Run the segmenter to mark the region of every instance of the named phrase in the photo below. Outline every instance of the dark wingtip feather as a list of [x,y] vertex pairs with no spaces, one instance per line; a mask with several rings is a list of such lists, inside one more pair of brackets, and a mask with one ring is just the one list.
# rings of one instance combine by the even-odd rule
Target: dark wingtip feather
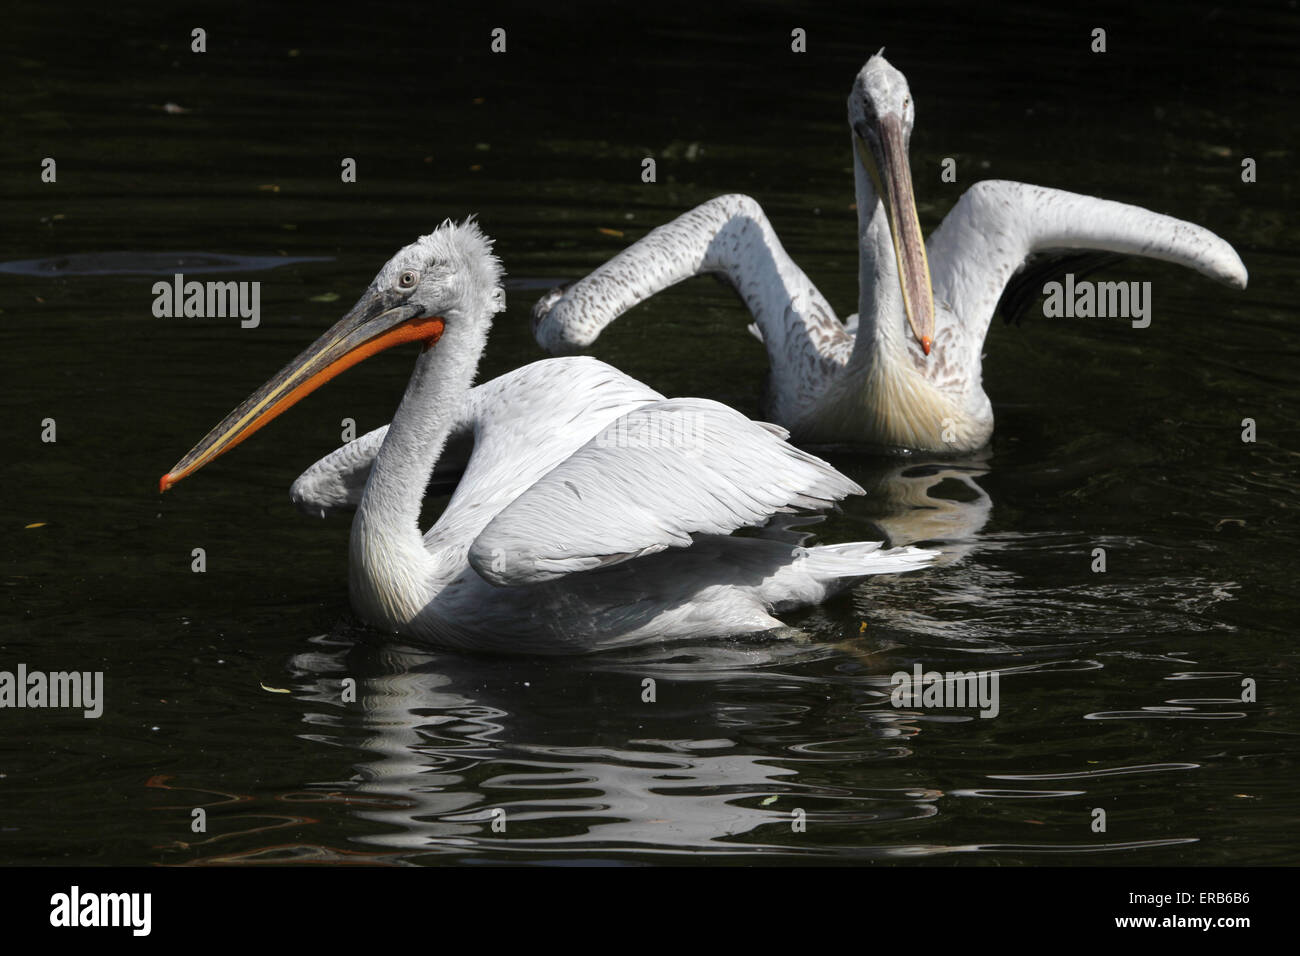
[[1097,251],[1062,251],[1042,253],[1031,257],[1011,279],[1003,291],[995,310],[1002,315],[1005,324],[1015,323],[1019,327],[1029,309],[1043,293],[1043,287],[1047,282],[1060,280],[1066,273],[1073,273],[1077,281],[1101,269],[1109,267],[1125,258],[1123,254]]

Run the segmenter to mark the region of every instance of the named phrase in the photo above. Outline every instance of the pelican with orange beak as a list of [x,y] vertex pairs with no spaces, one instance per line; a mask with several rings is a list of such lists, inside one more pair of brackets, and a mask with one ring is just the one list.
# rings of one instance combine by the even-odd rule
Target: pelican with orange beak
[[[504,309],[500,264],[477,225],[445,225],[404,248],[386,264],[351,311],[222,421],[160,480],[164,491],[232,448],[334,376],[383,349],[413,342],[423,347],[392,423],[322,458],[294,483],[292,498],[307,511],[356,507],[350,538],[349,591],[357,615],[376,627],[431,644],[494,651],[570,653],[653,640],[765,631],[784,626],[774,613],[813,603],[869,575],[911,570],[928,564],[932,553],[912,548],[882,550],[875,541],[812,547],[772,529],[740,537],[731,532],[764,525],[778,512],[824,509],[861,489],[825,462],[786,443],[784,429],[754,421],[714,401],[667,398],[596,359],[577,357],[539,361],[471,389],[493,316]],[[450,440],[465,469],[437,523],[423,534],[418,525],[426,487]]]
[[654,230],[583,279],[545,295],[533,308],[534,334],[544,349],[561,354],[587,348],[610,322],[656,292],[701,272],[722,275],[736,288],[755,320],[749,330],[765,344],[770,368],[765,414],[802,443],[852,443],[880,450],[962,454],[981,448],[993,433],[993,410],[982,384],[982,351],[987,330],[1005,289],[1010,299],[1041,288],[1049,267],[1064,273],[1063,256],[1081,274],[1131,254],[1185,265],[1223,283],[1244,289],[1248,274],[1230,244],[1202,227],[1130,205],[1016,182],[984,181],[969,187],[925,244],[921,234],[907,156],[916,110],[905,76],[877,53],[858,72],[848,99],[858,223],[858,312],[841,323],[826,299],[787,253],[758,203],[746,195],[721,195]]
[[[164,493],[182,479],[244,441],[297,402],[344,371],[376,353],[403,343],[422,343],[426,349],[433,347],[442,336],[446,321],[440,317],[422,315],[419,303],[403,303],[374,285],[352,310],[339,322],[218,424],[159,481],[159,490]],[[409,269],[398,276],[397,289],[413,288],[419,274]]]

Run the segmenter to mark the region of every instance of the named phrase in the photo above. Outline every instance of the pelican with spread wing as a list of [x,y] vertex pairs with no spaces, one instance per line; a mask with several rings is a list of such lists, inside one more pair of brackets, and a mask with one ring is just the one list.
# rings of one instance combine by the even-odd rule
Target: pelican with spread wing
[[[536,362],[470,389],[493,316],[504,308],[500,264],[477,224],[445,225],[401,250],[387,263],[351,311],[212,430],[159,483],[164,491],[237,444],[334,376],[383,349],[407,342],[423,346],[392,424],[340,449],[314,465],[294,485],[293,498],[309,511],[356,507],[350,538],[350,593],[353,607],[367,623],[428,643],[494,651],[581,652],[653,639],[763,631],[782,626],[773,613],[810,604],[868,575],[912,570],[928,563],[931,552],[862,542],[803,548],[761,529],[771,518],[793,510],[820,510],[862,489],[823,461],[786,443],[783,428],[753,421],[715,401],[668,398],[595,359],[574,357]],[[423,498],[450,440],[453,463],[464,470],[442,515],[425,534],[418,527]],[[747,537],[731,533],[748,526],[760,529]]]
[[907,157],[915,110],[905,77],[877,53],[859,72],[848,100],[859,230],[859,312],[842,323],[815,286],[787,254],[757,202],[744,195],[720,196],[659,227],[581,280],[544,296],[533,309],[534,336],[549,352],[564,353],[588,347],[607,324],[647,297],[690,276],[708,272],[723,275],[738,291],[755,319],[750,328],[764,343],[771,364],[766,414],[804,443],[857,443],[898,450],[962,453],[981,448],[993,433],[993,412],[981,380],[981,349],[996,308],[1012,277],[1040,283],[1043,260],[1084,253],[1076,262],[1088,270],[1124,253],[1185,265],[1228,285],[1245,288],[1248,273],[1231,245],[1202,227],[1131,205],[1016,182],[984,180],[968,189],[925,244],[922,240]]

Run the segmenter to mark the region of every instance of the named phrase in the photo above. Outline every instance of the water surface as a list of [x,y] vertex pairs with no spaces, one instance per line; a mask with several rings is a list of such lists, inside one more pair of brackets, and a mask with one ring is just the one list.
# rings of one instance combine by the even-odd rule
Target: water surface
[[[0,667],[105,670],[108,704],[99,721],[48,711],[0,712],[0,861],[161,864],[662,861],[1159,864],[1296,862],[1295,582],[1297,402],[1296,13],[1287,7],[1251,14],[1157,4],[1111,25],[1107,57],[1087,54],[1088,22],[1015,4],[995,15],[929,2],[906,12],[791,13],[773,4],[630,27],[613,13],[524,11],[507,18],[508,55],[487,53],[488,22],[467,14],[430,28],[423,5],[369,4],[348,15],[301,18],[209,8],[124,12],[77,4],[75,32],[37,4],[20,4],[7,19],[0,101],[0,263],[0,326],[6,511]],[[788,249],[843,315],[856,309],[854,210],[843,102],[857,67],[883,44],[919,103],[912,163],[926,232],[977,178],[1013,178],[1133,202],[1206,225],[1238,247],[1252,276],[1244,294],[1167,265],[1130,262],[1109,277],[1153,282],[1153,326],[1040,318],[989,333],[984,375],[999,421],[991,448],[960,462],[833,456],[870,493],[811,529],[824,541],[924,542],[945,552],[933,571],[867,582],[820,608],[789,617],[797,635],[664,645],[572,660],[494,659],[403,646],[359,626],[347,612],[345,519],[305,520],[287,500],[290,480],[339,442],[344,417],[362,432],[388,421],[411,367],[405,351],[370,361],[162,499],[156,478],[234,405],[344,312],[391,253],[445,218],[478,213],[510,272],[509,299],[481,367],[484,379],[541,357],[528,332],[528,306],[551,282],[580,276],[655,225],[721,192],[746,191],[762,202]],[[669,394],[706,395],[757,415],[766,360],[733,293],[706,278],[669,290],[610,328],[593,353]],[[181,253],[197,275],[261,280],[262,321],[153,318],[152,274]],[[1002,676],[999,716],[892,707],[888,677],[919,662],[928,670],[997,669]],[[187,52],[193,24],[208,24],[209,53]],[[789,53],[789,30],[809,29],[810,53]],[[58,184],[38,181],[42,157],[58,158]],[[358,159],[359,182],[339,183],[342,156]],[[640,160],[658,157],[659,182],[640,183]],[[1258,159],[1259,182],[1240,182],[1240,157]],[[191,808],[208,808],[208,833],[191,833]],[[942,158],[958,160],[958,184],[939,182]],[[57,443],[39,441],[44,418],[57,421]],[[1240,441],[1245,417],[1257,420],[1258,442]],[[339,699],[346,677],[357,681],[357,703]],[[1095,807],[1107,809],[1107,832],[1090,828]],[[202,547],[207,573],[191,572],[192,549]],[[1244,678],[1257,682],[1258,701],[1241,701]]]

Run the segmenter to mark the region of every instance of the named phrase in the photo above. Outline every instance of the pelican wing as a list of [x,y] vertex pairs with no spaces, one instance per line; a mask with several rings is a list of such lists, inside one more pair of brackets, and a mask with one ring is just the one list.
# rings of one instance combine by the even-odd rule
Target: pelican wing
[[1045,283],[1061,280],[1068,273],[1073,275],[1076,282],[1095,272],[1109,268],[1125,258],[1121,253],[1085,252],[1048,253],[1030,256],[1020,271],[1015,274],[1002,293],[997,309],[1005,324],[1015,323],[1019,327],[1028,309],[1042,296]]
[[457,490],[441,516],[425,536],[427,547],[467,545],[477,537],[489,520],[620,416],[644,405],[663,400],[664,396],[607,364],[590,357],[574,356],[540,361],[518,368],[472,389],[458,414],[459,423],[472,432],[473,449]]
[[310,466],[293,483],[290,490],[291,501],[305,514],[325,517],[327,513],[354,510],[358,505],[375,458],[389,428],[385,425],[339,447]]
[[[390,426],[384,425],[344,445],[317,461],[300,475],[291,486],[290,497],[299,510],[307,515],[324,517],[328,514],[353,511],[358,507],[372,466]],[[473,447],[467,426],[463,424],[454,430],[431,475],[425,494],[433,496],[452,493],[459,484]]]
[[1153,258],[1186,266],[1220,282],[1244,289],[1248,273],[1236,252],[1227,242],[1200,226],[1131,205],[1017,182],[989,180],[978,183],[966,191],[927,243],[936,303],[946,307],[960,325],[980,334],[966,337],[977,351],[1006,286],[1034,255],[1075,250],[1092,250]]
[[[473,494],[481,505],[489,491],[507,501],[573,451],[609,421],[637,405],[662,399],[662,395],[604,363],[588,357],[571,357],[532,363],[470,389],[451,424],[448,440],[429,479],[426,495],[454,494],[473,463]],[[314,463],[291,485],[291,499],[303,513],[314,516],[356,509],[389,426],[385,425],[349,442]],[[452,521],[459,512],[449,504]]]
[[756,321],[748,329],[766,346],[775,384],[773,413],[786,422],[796,420],[803,411],[813,406],[828,377],[834,375],[850,356],[854,340],[823,295],[786,252],[761,206],[750,196],[729,193],[705,202],[655,229],[580,280],[551,291],[534,305],[532,313],[535,338],[546,350],[562,354],[590,346],[605,327],[629,309],[658,292],[695,275],[712,274],[735,289]]
[[825,462],[786,443],[783,428],[753,421],[722,404],[700,399],[674,399],[650,403],[620,416],[497,513],[472,543],[468,561],[489,582],[502,586],[537,583],[675,547],[690,547],[693,534],[727,534],[793,508],[821,509],[861,489]]

